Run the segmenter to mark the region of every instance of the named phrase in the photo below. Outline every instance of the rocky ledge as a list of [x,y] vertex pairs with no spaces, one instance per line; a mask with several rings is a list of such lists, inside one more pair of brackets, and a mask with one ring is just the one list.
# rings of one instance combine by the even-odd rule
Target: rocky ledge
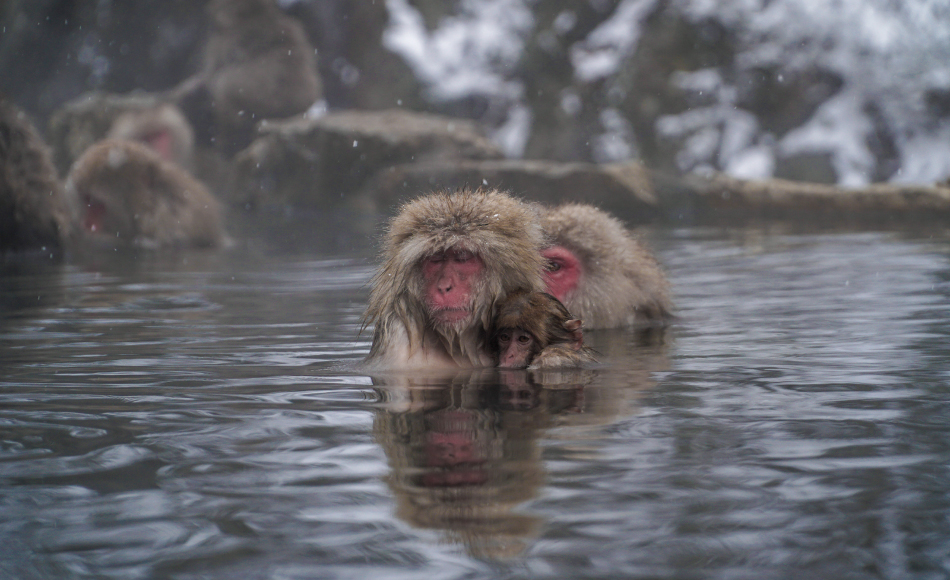
[[[505,189],[530,200],[553,204],[574,200],[593,203],[633,224],[663,219],[690,223],[727,222],[746,219],[786,219],[833,223],[917,220],[950,217],[950,184],[927,185],[876,184],[858,188],[782,180],[740,180],[720,174],[679,176],[653,171],[636,162],[604,164],[505,159],[473,122],[443,116],[396,109],[380,111],[340,111],[314,117],[304,115],[286,120],[261,122],[254,143],[231,159],[220,158],[214,171],[202,170],[210,164],[199,164],[198,173],[226,203],[245,207],[268,206],[334,207],[345,204],[363,211],[389,213],[404,200],[437,188],[490,187]],[[159,100],[153,95],[141,94],[124,96],[91,94],[64,106],[52,119],[50,137],[61,171],[87,145],[100,138],[116,115],[125,110],[152,106]],[[209,154],[198,148],[195,156]]]

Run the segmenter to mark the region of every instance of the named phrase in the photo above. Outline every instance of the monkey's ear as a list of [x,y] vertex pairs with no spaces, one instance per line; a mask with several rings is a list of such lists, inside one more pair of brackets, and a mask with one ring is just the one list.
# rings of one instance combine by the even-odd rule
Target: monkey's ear
[[583,345],[583,341],[582,320],[578,319],[571,319],[564,322],[564,327],[572,336],[572,341],[571,345],[574,350],[580,350]]

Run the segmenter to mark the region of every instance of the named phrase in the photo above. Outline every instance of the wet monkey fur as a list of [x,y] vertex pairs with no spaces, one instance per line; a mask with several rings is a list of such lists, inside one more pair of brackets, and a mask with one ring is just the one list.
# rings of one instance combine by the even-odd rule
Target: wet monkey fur
[[496,305],[496,315],[492,330],[492,343],[495,347],[497,367],[506,368],[552,369],[557,368],[574,368],[597,362],[592,350],[583,346],[582,321],[572,317],[564,305],[551,295],[543,292],[515,291]]
[[215,247],[225,243],[220,204],[202,184],[175,164],[167,161],[146,145],[134,141],[104,140],[90,147],[74,164],[67,177],[66,190],[79,208],[82,228],[90,236],[125,244],[147,247]]
[[211,0],[207,5],[210,28],[200,71],[171,91],[171,98],[185,113],[195,130],[199,144],[212,143],[229,157],[247,146],[254,137],[256,124],[262,119],[284,118],[304,112],[322,96],[322,87],[317,71],[316,56],[301,24],[282,12],[276,0]]
[[63,247],[70,235],[74,209],[66,198],[49,150],[38,132],[25,113],[0,93],[0,253],[38,249],[52,250]]
[[423,368],[461,368],[493,365],[489,335],[495,303],[517,289],[542,290],[544,261],[540,253],[544,240],[536,205],[524,203],[498,190],[463,190],[452,193],[438,192],[412,200],[391,221],[382,247],[382,263],[374,277],[363,326],[374,325],[373,343],[366,362],[371,368],[394,369]]
[[190,168],[194,157],[194,133],[186,118],[176,106],[166,103],[162,103],[153,107],[140,110],[130,110],[118,116],[113,123],[108,133],[107,138],[142,142],[158,153],[164,160],[173,162],[184,168]]
[[669,283],[659,263],[649,250],[626,229],[619,220],[601,210],[586,204],[568,203],[543,212],[542,225],[550,244],[541,251],[548,263],[545,278],[547,291],[563,303],[571,313],[582,319],[589,330],[633,325],[650,326],[663,325],[671,319],[673,310]]

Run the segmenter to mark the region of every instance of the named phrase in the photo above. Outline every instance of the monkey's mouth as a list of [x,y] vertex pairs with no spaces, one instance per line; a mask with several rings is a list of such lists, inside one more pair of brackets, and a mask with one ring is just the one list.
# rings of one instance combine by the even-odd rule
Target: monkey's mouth
[[529,366],[527,362],[516,362],[506,361],[502,360],[498,365],[499,369],[514,370],[525,369]]
[[454,308],[441,308],[431,312],[436,321],[442,324],[455,324],[467,320],[471,314],[471,309],[460,307]]
[[105,218],[107,212],[105,204],[100,201],[87,196],[84,198],[85,210],[83,217],[83,225],[86,230],[90,232],[102,232]]

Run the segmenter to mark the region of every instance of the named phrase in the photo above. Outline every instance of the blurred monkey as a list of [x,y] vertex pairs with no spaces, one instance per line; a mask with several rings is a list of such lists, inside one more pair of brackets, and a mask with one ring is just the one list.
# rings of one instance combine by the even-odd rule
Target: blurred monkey
[[0,252],[34,249],[56,249],[61,247],[70,234],[73,211],[65,195],[49,150],[25,113],[0,94]]
[[579,367],[585,364],[597,362],[591,349],[583,346],[582,321],[572,317],[564,305],[551,295],[543,292],[518,291],[509,295],[497,304],[492,333],[492,339],[496,347],[498,366],[504,368],[546,369]]
[[246,147],[252,139],[257,122],[262,119],[287,117],[304,112],[321,97],[322,91],[317,71],[315,51],[308,41],[301,25],[291,17],[282,13],[274,0],[212,0],[208,5],[211,27],[200,72],[183,83],[172,92],[172,97],[185,112],[195,127],[201,141],[213,141],[229,156]]
[[164,159],[175,163],[184,168],[191,169],[194,155],[194,133],[186,118],[175,105],[164,103],[151,108],[127,111],[116,118],[106,138],[142,142],[155,151]]
[[82,227],[88,233],[143,247],[210,247],[222,245],[225,241],[219,203],[202,184],[180,167],[161,158],[158,153],[137,141],[107,140],[93,145],[75,162],[68,175],[66,187],[80,209]]
[[374,324],[373,344],[366,362],[379,368],[472,367],[493,365],[488,341],[494,303],[516,289],[542,290],[543,260],[540,253],[543,240],[536,207],[522,202],[496,190],[462,190],[454,193],[440,192],[418,198],[404,205],[398,215],[391,220],[383,249],[383,262],[373,279],[368,307],[362,325]]
[[546,211],[541,218],[543,227],[551,243],[541,253],[548,262],[545,278],[547,291],[563,303],[569,311],[581,318],[588,329],[609,328],[630,325],[662,325],[670,319],[673,308],[668,281],[657,260],[616,218],[590,205],[569,203]]

